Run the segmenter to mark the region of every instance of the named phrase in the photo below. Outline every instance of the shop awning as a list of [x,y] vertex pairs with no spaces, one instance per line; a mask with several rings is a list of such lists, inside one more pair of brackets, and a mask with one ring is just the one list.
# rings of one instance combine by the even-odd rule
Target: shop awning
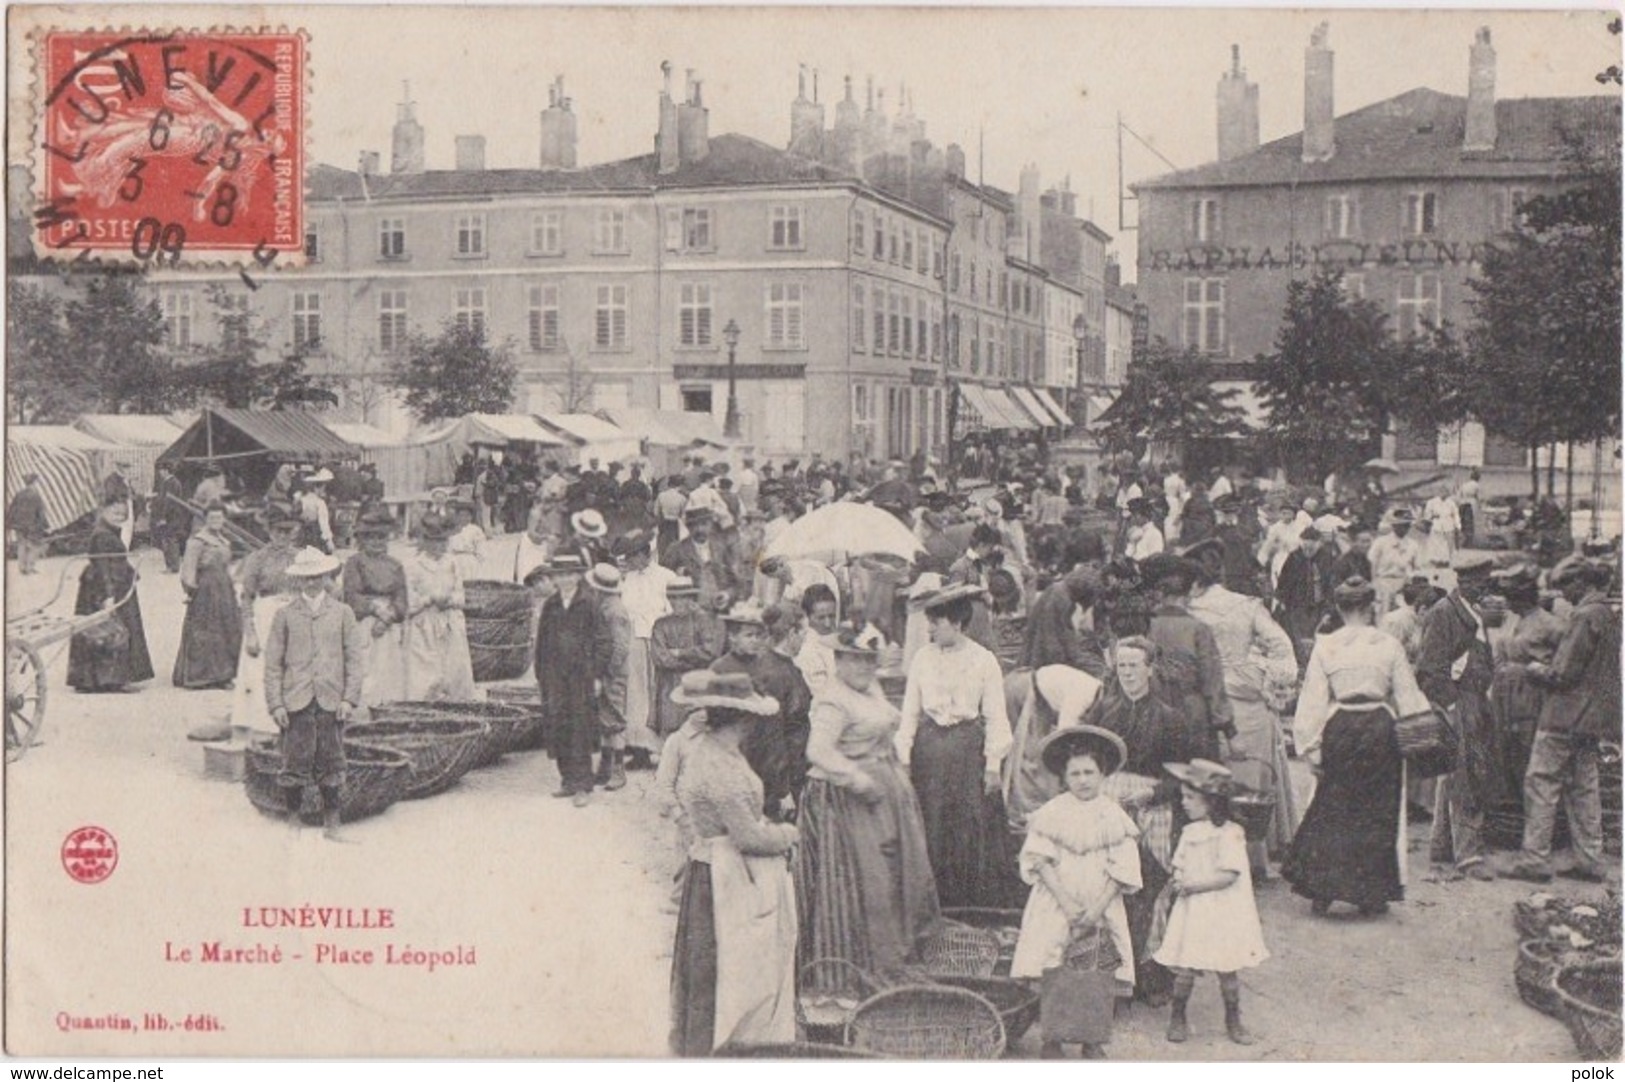
[[1042,428],[1056,427],[1057,421],[1041,404],[1032,390],[1025,387],[1016,386],[1008,389],[1009,396],[1016,404],[1027,412],[1038,426]]
[[1034,395],[1039,402],[1056,420],[1056,424],[1062,427],[1068,427],[1073,423],[1071,418],[1045,387],[1033,388]]
[[1042,426],[1030,415],[1029,411],[1015,400],[1007,389],[988,388],[989,397],[995,407],[1005,415],[1008,422],[1007,427],[1019,430],[1036,430]]
[[966,382],[958,384],[962,404],[967,405],[976,415],[983,427],[990,429],[1032,429],[1037,425],[1026,417],[1001,391],[978,384]]
[[335,434],[312,415],[297,411],[265,411],[241,409],[207,409],[160,457],[160,461],[200,461],[258,456],[273,462],[308,462],[335,461],[357,457],[357,448]]
[[1117,400],[1101,396],[1089,396],[1088,401],[1088,408],[1089,424],[1096,424],[1111,421],[1111,410]]

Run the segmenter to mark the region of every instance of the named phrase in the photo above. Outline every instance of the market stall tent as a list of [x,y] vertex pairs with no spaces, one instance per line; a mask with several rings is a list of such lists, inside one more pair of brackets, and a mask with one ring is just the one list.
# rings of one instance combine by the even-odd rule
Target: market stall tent
[[544,427],[569,443],[575,450],[575,464],[585,467],[590,459],[597,458],[605,468],[612,462],[625,462],[638,458],[642,453],[642,441],[637,435],[595,415],[582,413],[538,415],[537,419]]
[[72,424],[75,429],[120,448],[120,457],[130,465],[125,474],[136,492],[147,493],[155,490],[155,466],[160,454],[176,440],[185,427],[185,423],[178,423],[165,414],[84,414]]
[[735,447],[737,442],[724,437],[714,418],[709,413],[617,407],[598,411],[598,415],[619,427],[624,432],[641,439],[642,454],[649,462],[654,475],[664,475],[680,468],[683,455],[691,451],[702,450],[714,452]]
[[68,426],[60,425],[14,426],[6,428],[5,497],[8,506],[30,473],[39,475],[38,489],[45,505],[47,525],[52,532],[59,531],[95,509],[102,477],[109,471],[112,461],[121,456],[119,447]]
[[328,464],[360,460],[360,448],[339,437],[312,414],[296,411],[267,411],[209,408],[158,458],[162,462],[174,463],[185,483],[193,483],[205,463],[216,463],[226,471],[232,491],[262,493],[269,488],[278,467],[285,463]]

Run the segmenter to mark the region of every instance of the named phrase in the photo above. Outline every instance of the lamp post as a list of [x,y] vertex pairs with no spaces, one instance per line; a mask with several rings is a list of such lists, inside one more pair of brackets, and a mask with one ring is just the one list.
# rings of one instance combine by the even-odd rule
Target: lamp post
[[[1073,319],[1072,328],[1073,336],[1077,345],[1076,355],[1077,361],[1077,377],[1075,383],[1075,389],[1082,393],[1087,401],[1087,392],[1085,358],[1085,346],[1088,335],[1088,322],[1084,314],[1080,313]],[[1085,421],[1087,416],[1085,412]]]
[[736,378],[736,351],[741,332],[735,321],[731,318],[723,329],[723,337],[728,349],[728,388],[724,428],[724,435],[729,438],[736,439],[740,436],[740,417],[737,397]]

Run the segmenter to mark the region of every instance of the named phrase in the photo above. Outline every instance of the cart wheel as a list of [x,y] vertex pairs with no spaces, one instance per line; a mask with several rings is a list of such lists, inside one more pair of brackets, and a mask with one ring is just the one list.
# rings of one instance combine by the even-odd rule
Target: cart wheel
[[47,688],[46,671],[37,652],[30,646],[14,642],[7,645],[5,687],[6,705],[5,746],[6,762],[12,762],[21,758],[33,743],[43,723]]

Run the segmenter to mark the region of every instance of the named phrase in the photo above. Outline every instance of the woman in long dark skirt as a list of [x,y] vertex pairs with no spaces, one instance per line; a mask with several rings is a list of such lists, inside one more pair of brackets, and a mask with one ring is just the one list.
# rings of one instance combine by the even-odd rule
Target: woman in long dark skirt
[[1012,744],[1001,668],[993,654],[968,636],[975,598],[984,593],[979,586],[956,583],[919,599],[928,621],[931,641],[917,652],[909,667],[898,745],[906,760],[923,815],[929,856],[943,907],[1000,907],[1004,900],[1005,863],[1014,864],[1004,837],[1005,820],[999,795],[1002,763]]
[[1297,893],[1311,899],[1313,912],[1323,916],[1336,900],[1355,904],[1365,916],[1383,913],[1389,902],[1403,899],[1404,875],[1403,797],[1404,767],[1393,728],[1396,719],[1430,710],[1398,640],[1374,627],[1375,588],[1363,578],[1351,578],[1336,588],[1334,598],[1345,626],[1317,641],[1309,662],[1294,721],[1295,746],[1318,768],[1318,786],[1280,872]]
[[705,732],[694,740],[675,783],[677,798],[695,840],[682,876],[671,984],[671,1049],[678,1056],[705,1056],[725,1044],[780,1044],[794,1041],[795,961],[797,934],[793,887],[786,857],[798,839],[794,825],[770,823],[762,816],[763,786],[739,748],[755,723],[778,714],[778,702],[755,692],[748,674],[701,671],[687,673],[672,699],[682,707],[706,711]]
[[117,605],[113,617],[123,628],[122,642],[99,634],[75,635],[70,643],[68,684],[81,692],[118,691],[128,685],[151,679],[155,675],[145,637],[138,597],[133,590],[137,576],[120,533],[128,519],[129,507],[122,495],[103,504],[89,539],[86,555],[90,561],[80,577],[74,615],[89,615]]
[[179,649],[172,674],[172,683],[178,687],[197,689],[230,687],[236,674],[242,637],[241,615],[229,569],[232,555],[231,544],[223,533],[226,516],[223,506],[213,502],[204,511],[204,525],[187,541],[179,576],[188,600]]

